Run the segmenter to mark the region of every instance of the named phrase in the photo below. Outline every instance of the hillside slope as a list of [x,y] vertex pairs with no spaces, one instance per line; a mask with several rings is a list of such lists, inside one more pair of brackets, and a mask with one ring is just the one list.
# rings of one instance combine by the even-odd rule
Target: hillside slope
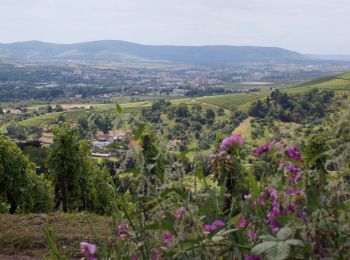
[[330,89],[342,91],[349,91],[350,89],[350,73],[343,73],[345,74],[341,74],[334,76],[325,77],[313,80],[314,81],[307,82],[298,86],[288,88],[286,92],[301,92],[306,91],[312,88],[326,89]]

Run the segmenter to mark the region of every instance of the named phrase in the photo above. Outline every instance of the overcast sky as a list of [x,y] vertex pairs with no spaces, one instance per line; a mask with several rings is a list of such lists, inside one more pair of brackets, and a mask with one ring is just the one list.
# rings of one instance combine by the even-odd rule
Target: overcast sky
[[305,53],[332,54],[350,54],[350,0],[0,0],[0,42],[11,42],[31,40],[38,40],[59,43],[68,43],[107,39],[123,40],[147,44],[206,45],[211,44],[270,46],[281,47]]

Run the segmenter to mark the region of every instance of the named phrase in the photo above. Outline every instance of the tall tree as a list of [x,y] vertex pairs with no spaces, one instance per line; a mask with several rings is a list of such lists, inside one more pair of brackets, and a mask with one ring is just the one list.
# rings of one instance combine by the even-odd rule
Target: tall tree
[[34,164],[29,161],[27,157],[23,155],[20,149],[16,145],[16,144],[5,137],[0,135],[0,198],[3,198],[10,206],[9,213],[14,214],[19,206],[23,212],[48,212],[51,207],[50,196],[48,184],[39,176],[35,174]]
[[63,211],[68,213],[68,209],[79,208],[79,201],[82,190],[81,188],[85,179],[84,174],[84,162],[87,154],[86,150],[79,141],[78,130],[68,123],[61,123],[60,125],[54,128],[55,141],[52,147],[47,163],[55,188],[55,209],[57,209],[62,202]]

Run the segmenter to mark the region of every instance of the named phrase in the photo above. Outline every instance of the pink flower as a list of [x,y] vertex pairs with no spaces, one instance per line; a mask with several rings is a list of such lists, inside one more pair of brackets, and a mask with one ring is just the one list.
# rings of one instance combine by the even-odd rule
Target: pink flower
[[256,232],[252,231],[254,230],[249,229],[247,232],[247,236],[251,241],[255,241],[257,236]]
[[244,216],[243,215],[240,219],[240,220],[235,226],[238,228],[242,228],[246,226],[246,220]]
[[291,146],[293,147],[289,147],[285,153],[289,159],[293,159],[298,161],[303,162],[303,158],[302,160],[301,155],[300,153],[295,146]]
[[256,201],[253,201],[252,204],[252,208],[255,209],[257,205]]
[[131,259],[132,260],[137,260],[137,257],[136,256],[132,256]]
[[293,201],[289,204],[288,209],[290,212],[295,212],[296,208],[296,206],[297,206],[295,201]]
[[215,220],[212,225],[212,226],[214,230],[225,225],[223,221],[219,220]]
[[80,250],[81,252],[84,256],[89,257],[93,255],[94,253],[95,255],[96,250],[96,246],[92,244],[85,242],[81,242],[80,245]]
[[241,146],[243,146],[244,142],[243,138],[239,135],[237,134],[233,134],[231,137],[234,142],[236,142]]
[[275,220],[271,220],[270,223],[270,227],[273,232],[277,232],[279,229],[279,223]]
[[252,197],[251,196],[250,194],[242,196],[244,197],[244,200],[248,200]]
[[119,225],[117,230],[115,234],[118,239],[125,240],[129,240],[130,238],[130,236],[128,232],[129,227],[128,223],[123,223]]
[[151,250],[152,255],[151,259],[154,260],[158,260],[162,259],[160,257],[160,253],[161,253],[159,248],[154,248],[152,249]]
[[239,135],[237,134],[233,134],[229,137],[225,138],[222,142],[220,146],[220,150],[224,151],[225,150],[229,150],[235,141],[239,146],[243,146],[244,142],[243,138]]
[[172,233],[168,231],[167,231],[163,234],[163,238],[162,243],[164,247],[168,247],[170,242],[172,238]]
[[270,145],[269,143],[265,145],[259,145],[255,153],[254,154],[254,155],[256,158],[260,156],[260,154],[265,153],[266,153],[272,149],[271,143]]
[[211,225],[205,224],[203,225],[204,231],[204,233],[208,234],[209,233],[212,231],[213,231],[213,229]]
[[180,207],[180,208],[176,210],[175,214],[175,218],[180,219],[181,219],[185,216],[186,212],[186,209],[184,207]]
[[265,200],[264,196],[259,196],[258,201],[259,205],[263,206],[265,204]]
[[267,191],[270,197],[270,199],[273,207],[274,206],[279,206],[278,201],[278,194],[276,189],[274,188],[269,188]]
[[210,225],[207,224],[203,225],[204,233],[208,234],[209,233],[225,225],[223,221],[219,220],[216,220]]
[[297,166],[292,163],[288,163],[285,167],[285,169],[288,173],[293,174],[293,175],[298,173],[301,170],[300,167]]
[[226,137],[228,138],[225,138],[222,142],[220,146],[220,150],[228,150],[232,144],[233,140],[232,141],[231,137]]

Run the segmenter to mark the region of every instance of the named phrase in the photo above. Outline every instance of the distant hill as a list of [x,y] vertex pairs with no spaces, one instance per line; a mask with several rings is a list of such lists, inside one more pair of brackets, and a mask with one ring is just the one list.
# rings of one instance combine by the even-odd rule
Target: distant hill
[[309,54],[305,54],[308,56],[312,58],[323,60],[334,61],[350,61],[350,55],[325,55]]
[[254,62],[262,62],[267,63],[280,62],[298,62],[310,60],[311,58],[296,52],[274,47],[231,46],[223,46],[219,45],[207,46],[176,46],[162,45],[158,46],[137,44],[123,41],[99,41],[70,44],[57,44],[34,41],[6,44],[0,44],[0,58],[5,58],[30,61],[65,61],[69,60],[78,61],[117,61],[121,62],[138,61],[166,62],[191,64],[200,65],[231,65],[239,63]]

